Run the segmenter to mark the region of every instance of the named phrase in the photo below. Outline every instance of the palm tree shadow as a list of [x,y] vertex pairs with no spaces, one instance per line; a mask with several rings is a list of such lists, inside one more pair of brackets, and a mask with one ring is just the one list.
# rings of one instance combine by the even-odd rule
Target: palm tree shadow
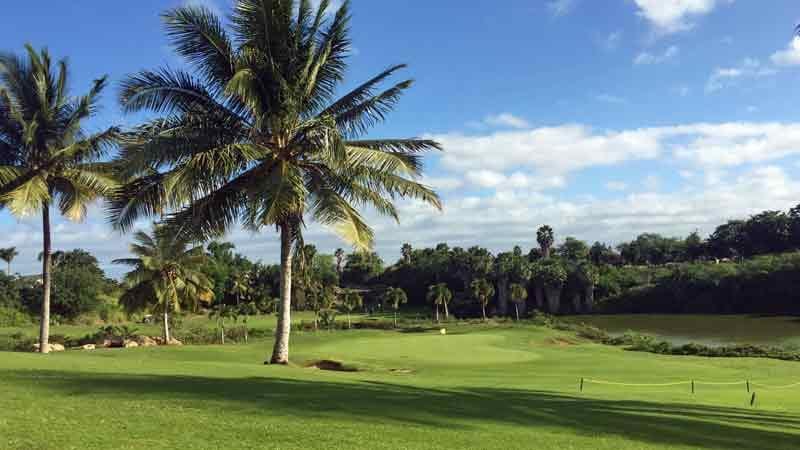
[[186,402],[192,407],[210,409],[209,400],[231,403],[253,415],[274,412],[308,418],[348,418],[359,422],[377,420],[386,423],[453,429],[469,429],[488,422],[529,427],[560,427],[584,436],[620,436],[646,444],[677,445],[719,449],[748,448],[793,449],[800,443],[800,417],[788,414],[694,404],[661,403],[642,401],[616,401],[521,389],[477,388],[436,389],[373,381],[343,382],[315,381],[278,378],[252,378],[224,379],[205,377],[162,375],[94,374],[79,372],[34,370],[5,372],[3,377],[18,385],[27,383],[73,397],[90,396],[94,398],[110,397],[117,401],[169,400]]

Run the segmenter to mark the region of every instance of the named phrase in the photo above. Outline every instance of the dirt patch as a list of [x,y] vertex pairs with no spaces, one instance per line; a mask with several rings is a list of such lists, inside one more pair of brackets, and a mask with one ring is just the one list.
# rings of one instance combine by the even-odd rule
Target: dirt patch
[[311,361],[305,365],[306,368],[310,368],[322,370],[344,372],[356,372],[359,370],[357,368],[351,367],[345,365],[341,362],[332,360],[319,360],[315,361]]
[[566,347],[577,345],[580,343],[576,340],[565,337],[552,337],[544,340],[544,344],[549,346]]
[[391,374],[392,373],[401,374],[411,374],[415,372],[411,369],[403,368],[392,368],[394,369],[390,369]]

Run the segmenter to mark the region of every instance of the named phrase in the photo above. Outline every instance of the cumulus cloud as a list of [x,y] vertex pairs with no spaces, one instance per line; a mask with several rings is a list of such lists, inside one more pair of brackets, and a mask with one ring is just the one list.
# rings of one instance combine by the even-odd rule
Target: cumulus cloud
[[795,36],[786,49],[774,53],[771,57],[773,63],[780,66],[791,66],[800,65],[800,36]]
[[757,79],[774,75],[778,72],[773,68],[762,64],[758,59],[750,58],[745,58],[739,65],[732,67],[715,69],[707,81],[705,89],[706,93],[712,93],[730,87],[735,86],[741,79]]
[[517,128],[527,128],[531,125],[526,120],[509,113],[502,113],[500,114],[487,116],[482,123],[491,126]]
[[667,34],[688,30],[694,27],[694,19],[711,12],[719,5],[733,2],[730,0],[634,0],[638,8],[637,14],[644,18],[654,26],[658,33]]
[[554,17],[559,17],[564,16],[572,12],[577,4],[577,0],[554,0],[547,2],[546,6],[550,14]]
[[633,61],[635,65],[650,65],[666,63],[675,59],[680,53],[679,47],[673,45],[669,47],[662,53],[641,52],[635,57]]

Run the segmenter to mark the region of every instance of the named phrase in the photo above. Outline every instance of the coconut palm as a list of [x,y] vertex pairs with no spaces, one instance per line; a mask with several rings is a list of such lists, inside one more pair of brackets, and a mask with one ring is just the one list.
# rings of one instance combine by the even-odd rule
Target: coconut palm
[[127,289],[120,298],[120,304],[130,312],[151,309],[163,316],[163,336],[165,344],[172,342],[169,326],[169,314],[179,312],[184,309],[196,310],[200,303],[210,303],[214,296],[213,283],[202,273],[202,266],[208,261],[202,246],[190,247],[183,241],[177,239],[162,228],[156,228],[152,236],[140,230],[134,234],[134,243],[129,247],[135,258],[113,260],[114,264],[123,264],[133,267],[132,271],[125,276],[124,281]]
[[519,309],[519,305],[523,304],[527,300],[528,294],[527,289],[523,285],[516,283],[510,285],[510,297],[515,306],[516,320],[518,321],[520,320]]
[[249,275],[247,272],[239,272],[232,277],[231,292],[235,297],[237,306],[240,305],[243,300],[247,302],[252,291]]
[[352,290],[346,290],[342,296],[341,305],[347,314],[348,328],[352,328],[351,319],[351,313],[357,309],[363,307],[363,298],[360,293]]
[[250,302],[242,303],[238,305],[237,312],[237,316],[242,318],[244,329],[244,336],[245,344],[247,344],[249,339],[248,319],[252,316],[258,315],[258,309],[255,302],[251,301]]
[[435,321],[439,323],[439,307],[441,304],[444,308],[446,320],[449,320],[448,304],[452,299],[452,293],[446,283],[439,283],[429,287],[427,295],[427,300],[433,304],[435,308]]
[[410,264],[411,262],[411,258],[413,250],[412,246],[408,243],[404,243],[401,248],[402,259],[405,264]]
[[63,59],[54,64],[47,50],[36,51],[28,44],[25,57],[0,52],[0,207],[5,207],[18,218],[41,213],[43,240],[42,277],[43,287],[39,349],[43,354],[49,351],[50,294],[51,290],[51,206],[69,220],[82,221],[86,214],[87,206],[99,197],[109,194],[116,186],[106,164],[98,162],[115,142],[118,132],[114,127],[96,134],[87,134],[83,128],[85,121],[96,114],[100,94],[106,85],[106,77],[95,80],[87,95],[75,98],[69,95],[67,62]]
[[495,293],[494,287],[488,280],[480,278],[472,281],[470,285],[470,289],[473,296],[479,303],[481,305],[482,313],[482,317],[484,321],[487,319],[486,312],[486,307],[491,300]]
[[548,225],[542,225],[537,231],[537,241],[539,244],[541,249],[542,257],[546,259],[550,257],[551,249],[553,245],[554,241],[554,232],[552,228]]
[[218,235],[238,223],[255,230],[274,226],[280,234],[281,305],[271,363],[287,364],[289,358],[292,246],[302,241],[302,230],[308,218],[328,226],[358,248],[370,248],[374,234],[356,208],[366,206],[397,219],[398,214],[392,200],[401,197],[417,198],[440,209],[440,200],[434,191],[416,181],[422,174],[422,153],[440,147],[435,141],[415,139],[363,139],[369,128],[384,120],[413,82],[403,81],[381,91],[378,87],[405,66],[392,66],[334,101],[334,95],[343,80],[350,48],[348,0],[330,16],[330,0],[321,0],[316,10],[308,0],[237,0],[230,16],[230,31],[208,8],[186,5],[163,14],[168,36],[175,50],[193,66],[192,73],[168,69],[139,72],[123,82],[120,100],[126,112],[150,111],[164,116],[139,126],[127,139],[121,155],[128,175],[135,178],[120,192],[110,211],[116,228],[129,229],[138,218],[171,211],[165,223],[183,235],[199,240]]
[[345,253],[343,249],[339,248],[337,248],[334,254],[336,262],[336,271],[340,279],[341,279],[343,268],[343,262],[345,257]]
[[386,306],[391,308],[394,313],[394,327],[397,328],[397,313],[399,309],[400,305],[405,304],[408,302],[407,294],[403,289],[399,288],[389,287],[383,296],[383,302]]
[[18,254],[18,253],[15,247],[6,248],[0,249],[0,259],[7,263],[7,275],[11,277],[11,264],[13,260]]
[[211,310],[208,318],[215,319],[220,330],[221,345],[225,345],[225,323],[226,319],[230,319],[235,322],[238,318],[239,311],[237,307],[220,303],[217,303]]

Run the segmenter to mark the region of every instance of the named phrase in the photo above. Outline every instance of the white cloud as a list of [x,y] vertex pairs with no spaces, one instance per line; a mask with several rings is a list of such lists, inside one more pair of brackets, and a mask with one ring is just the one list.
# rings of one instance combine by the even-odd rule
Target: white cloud
[[517,128],[527,128],[531,126],[527,121],[512,114],[508,113],[502,113],[500,114],[487,116],[484,120],[483,123],[490,126]]
[[705,89],[706,93],[712,93],[736,85],[740,79],[756,79],[774,75],[778,72],[774,68],[763,65],[758,59],[746,58],[737,66],[726,68],[716,68],[707,81]]
[[786,49],[774,53],[771,57],[773,63],[780,66],[789,66],[800,65],[800,36],[795,36]]
[[674,93],[679,96],[684,97],[688,96],[691,92],[691,88],[689,86],[685,85],[676,86],[673,90]]
[[662,53],[658,53],[654,54],[649,52],[642,52],[637,55],[633,61],[635,65],[647,65],[660,64],[674,60],[680,53],[679,47],[673,45],[669,47]]
[[606,93],[602,93],[595,96],[595,100],[606,103],[615,104],[623,104],[627,103],[627,100],[621,97]]
[[573,11],[577,3],[577,0],[552,0],[547,3],[546,6],[550,14],[554,17],[560,17],[568,14]]
[[714,10],[718,5],[732,2],[732,0],[634,0],[638,8],[637,14],[645,19],[653,25],[659,34],[668,34],[688,30],[694,27],[693,19],[707,14]]
[[610,181],[605,184],[606,188],[610,191],[616,191],[618,192],[627,190],[628,186],[626,183],[618,181]]
[[612,51],[616,50],[619,46],[621,42],[623,34],[622,30],[617,30],[612,32],[600,40],[600,46],[604,49],[608,51]]
[[643,179],[642,184],[645,189],[650,192],[659,190],[661,186],[661,178],[657,175],[650,174]]
[[462,187],[464,183],[460,178],[452,177],[430,177],[426,176],[420,181],[427,186],[429,186],[439,191],[450,191],[458,189]]

